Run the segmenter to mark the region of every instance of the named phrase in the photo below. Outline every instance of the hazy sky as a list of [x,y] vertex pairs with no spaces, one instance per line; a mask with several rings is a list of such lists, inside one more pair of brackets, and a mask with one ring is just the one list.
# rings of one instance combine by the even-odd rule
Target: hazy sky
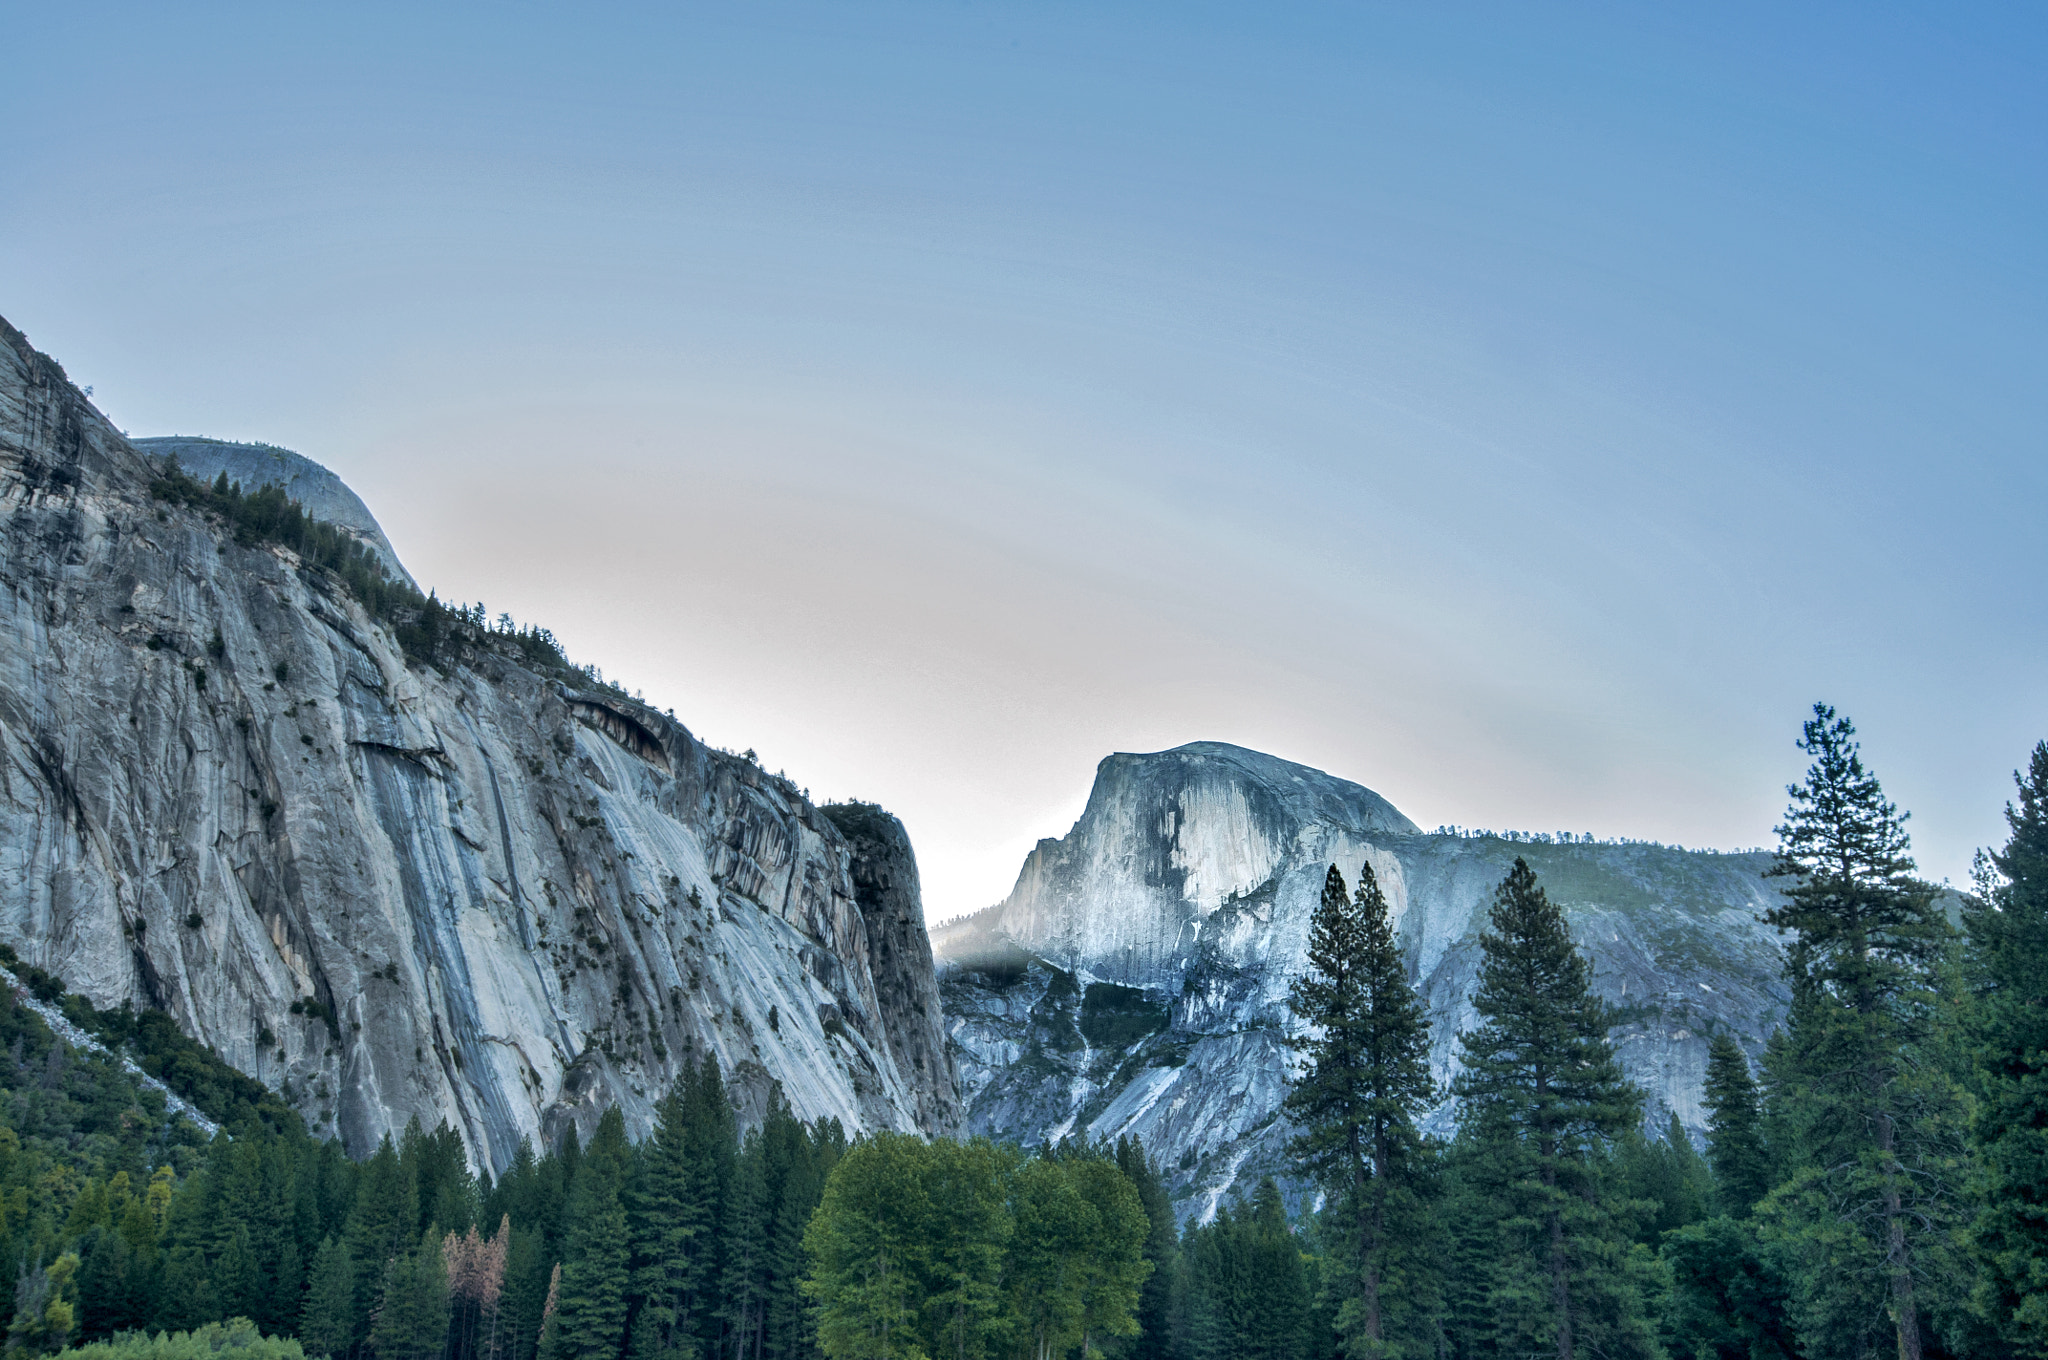
[[130,431],[271,440],[333,466],[365,497],[422,583],[553,628],[573,655],[825,796],[879,800],[910,826],[934,920],[1001,898],[1032,840],[1065,832],[1104,754],[1226,739],[1321,767],[1380,790],[1419,823],[1587,831],[1736,847],[1770,842],[1806,706],[1823,697],[1852,714],[1932,876],[1964,879],[1973,847],[1999,839],[2011,771],[2047,729],[2048,12],[2032,6],[1267,6],[115,6],[0,4],[0,307]]

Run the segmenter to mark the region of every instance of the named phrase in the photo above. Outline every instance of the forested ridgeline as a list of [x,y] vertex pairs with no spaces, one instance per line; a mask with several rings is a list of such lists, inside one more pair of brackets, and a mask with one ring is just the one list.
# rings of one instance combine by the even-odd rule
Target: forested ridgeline
[[[210,1143],[107,1059],[73,1052],[1,994],[5,1128],[0,1128],[0,1226],[18,1284],[8,1348],[36,1352],[94,1340],[96,1354],[176,1360],[225,1351],[435,1360],[665,1360],[812,1356],[1046,1360],[1099,1354],[1160,1360],[1689,1356],[1709,1360],[2048,1356],[2048,743],[2021,776],[2006,847],[1986,857],[1958,930],[1912,871],[1902,818],[1865,768],[1848,722],[1819,707],[1801,743],[1814,762],[1777,834],[1792,1011],[1757,1061],[1717,1035],[1705,1086],[1710,1134],[1702,1155],[1668,1114],[1647,1139],[1643,1096],[1621,1076],[1587,964],[1534,872],[1520,860],[1498,888],[1484,931],[1476,1026],[1464,1035],[1456,1137],[1425,1138],[1415,1119],[1443,1096],[1428,1076],[1428,1028],[1369,867],[1353,885],[1331,867],[1292,1005],[1306,1023],[1289,1113],[1300,1174],[1320,1189],[1317,1209],[1292,1220],[1273,1182],[1179,1233],[1154,1164],[1137,1145],[1020,1148],[802,1125],[778,1104],[742,1138],[715,1065],[698,1068],[661,1102],[654,1133],[636,1146],[611,1110],[588,1143],[521,1158],[500,1182],[472,1177],[455,1134],[417,1128],[355,1164],[169,1027],[64,998],[64,1009],[224,1121]],[[39,996],[62,985],[27,968]]]

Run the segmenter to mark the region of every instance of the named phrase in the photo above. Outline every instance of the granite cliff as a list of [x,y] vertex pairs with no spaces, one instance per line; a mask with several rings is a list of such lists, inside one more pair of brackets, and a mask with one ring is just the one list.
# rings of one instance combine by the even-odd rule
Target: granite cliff
[[[0,938],[98,1004],[156,1006],[360,1154],[413,1117],[458,1128],[481,1167],[503,1168],[523,1137],[551,1138],[618,1102],[637,1133],[682,1063],[715,1056],[746,1109],[757,1112],[777,1083],[800,1118],[940,1133],[960,1123],[908,837],[878,808],[822,809],[751,761],[705,747],[672,717],[480,627],[457,631],[423,662],[335,576],[278,545],[250,541],[204,509],[151,495],[162,467],[107,423],[53,361],[0,321]],[[289,470],[354,504],[328,507],[365,546],[390,554],[367,509],[323,469],[300,458]],[[185,440],[174,451],[200,472],[210,467]],[[223,460],[252,446],[214,445]]]
[[[1699,1093],[1710,1036],[1727,1031],[1755,1055],[1786,1004],[1776,934],[1756,919],[1776,893],[1761,876],[1769,856],[1689,851],[1656,845],[1424,834],[1375,792],[1318,771],[1225,744],[1203,742],[1152,755],[1115,754],[1101,763],[1086,809],[1067,837],[1038,844],[1005,902],[934,932],[948,1027],[960,1066],[970,1129],[1030,1141],[1135,1135],[1163,1161],[1183,1216],[1206,1217],[1225,1194],[1258,1174],[1283,1171],[1288,1126],[1279,1111],[1290,1066],[1288,982],[1303,969],[1309,922],[1331,862],[1352,882],[1370,861],[1388,897],[1410,973],[1432,1015],[1434,1075],[1446,1084],[1458,1068],[1457,1035],[1473,1024],[1479,934],[1493,890],[1518,854],[1531,862],[1592,962],[1597,990],[1618,1009],[1613,1037],[1626,1070],[1649,1093],[1652,1118],[1669,1109],[1693,1132],[1704,1129]],[[1429,1116],[1431,1128],[1448,1133],[1456,1111],[1446,1098]]]

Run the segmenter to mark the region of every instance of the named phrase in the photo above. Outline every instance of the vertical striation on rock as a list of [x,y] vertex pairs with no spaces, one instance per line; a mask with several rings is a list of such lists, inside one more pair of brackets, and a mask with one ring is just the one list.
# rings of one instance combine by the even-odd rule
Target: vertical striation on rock
[[[1224,744],[1205,742],[1150,755],[1119,754],[1102,761],[1085,811],[1066,838],[1039,843],[1005,902],[934,932],[948,1029],[960,1067],[968,1129],[1034,1142],[1077,1134],[1139,1137],[1165,1164],[1183,1215],[1201,1218],[1247,1177],[1284,1170],[1288,1128],[1279,1111],[1292,1061],[1288,985],[1304,966],[1309,925],[1328,864],[1353,881],[1368,860],[1388,897],[1409,970],[1432,1016],[1434,1073],[1446,1086],[1458,1067],[1457,1036],[1472,1025],[1481,933],[1492,892],[1518,854],[1527,858],[1566,913],[1603,996],[1617,1007],[1614,1037],[1628,1074],[1695,1133],[1705,1126],[1698,1095],[1711,1034],[1729,1031],[1755,1054],[1786,1003],[1776,934],[1756,918],[1777,896],[1762,878],[1769,856],[1692,852],[1652,845],[1425,835],[1376,793],[1319,771]],[[1433,1129],[1448,1133],[1455,1112],[1447,1100],[1430,1117]]]
[[750,1113],[779,1085],[800,1118],[837,1117],[851,1128],[949,1128],[953,1077],[930,1039],[940,1023],[932,990],[910,980],[925,944],[908,841],[888,846],[875,924],[859,900],[848,838],[786,780],[698,742],[674,719],[571,671],[547,671],[486,639],[417,665],[336,578],[277,546],[246,544],[204,512],[151,499],[153,468],[18,331],[0,325],[0,937],[99,1005],[154,1005],[360,1153],[413,1116],[459,1129],[480,1166],[501,1171],[523,1138],[550,1139],[617,1102],[638,1131],[683,1064],[713,1055]]

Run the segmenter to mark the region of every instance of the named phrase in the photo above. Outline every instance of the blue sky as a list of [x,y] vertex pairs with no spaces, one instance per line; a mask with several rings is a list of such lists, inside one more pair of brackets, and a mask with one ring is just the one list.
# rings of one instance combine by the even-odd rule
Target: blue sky
[[1726,846],[1768,843],[1806,706],[1823,697],[1853,715],[1932,875],[1964,878],[1972,848],[1997,838],[2011,771],[2048,728],[2048,595],[2040,586],[2048,405],[2048,22],[2025,7],[1281,7],[868,5],[728,7],[10,6],[0,104],[0,311],[63,361],[124,429],[272,440],[334,466],[365,496],[422,582],[538,622],[717,744],[755,749],[820,795],[876,798],[911,826],[935,918],[1000,898],[1032,840],[1065,831],[1100,756],[1209,737],[1267,749],[1372,785],[1423,824],[1566,829]]

